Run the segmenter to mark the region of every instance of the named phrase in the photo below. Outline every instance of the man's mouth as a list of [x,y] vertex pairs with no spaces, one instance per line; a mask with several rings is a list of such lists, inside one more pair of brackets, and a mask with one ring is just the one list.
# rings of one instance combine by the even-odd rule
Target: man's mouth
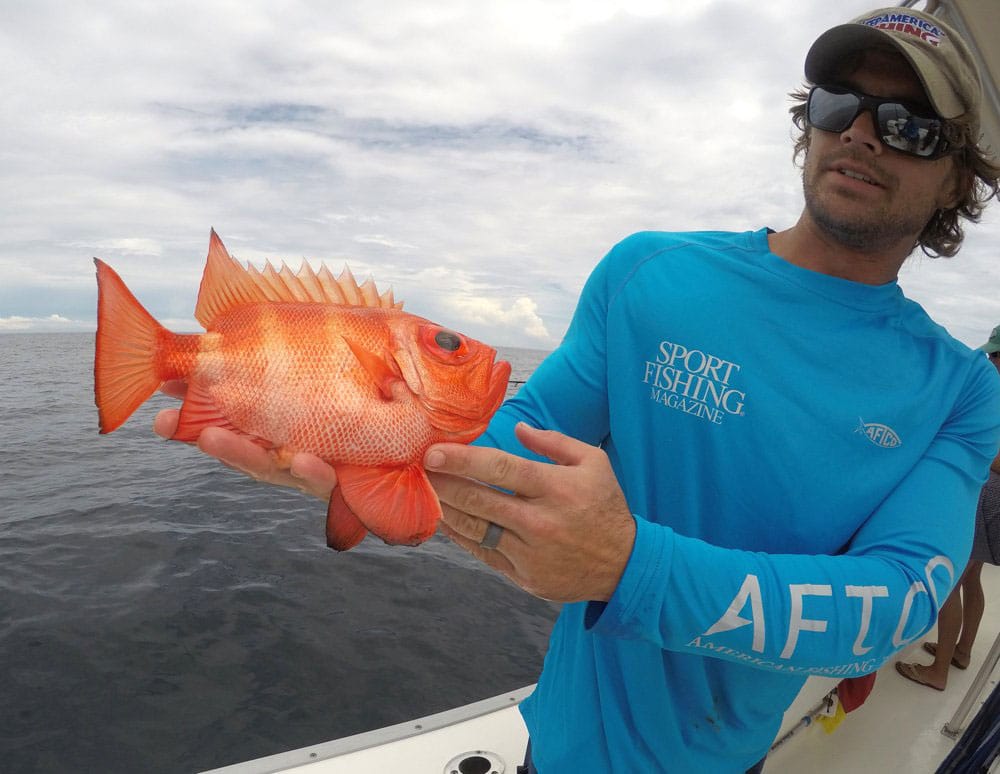
[[841,168],[836,170],[841,174],[853,179],[861,181],[874,186],[880,185],[872,178],[862,173],[848,169]]

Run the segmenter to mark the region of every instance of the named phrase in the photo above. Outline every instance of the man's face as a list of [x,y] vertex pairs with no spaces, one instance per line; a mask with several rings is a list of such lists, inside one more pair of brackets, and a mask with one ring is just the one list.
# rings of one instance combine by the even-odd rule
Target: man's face
[[[903,245],[909,253],[935,210],[955,205],[955,167],[951,156],[931,161],[905,155],[886,147],[879,139],[870,112],[864,110],[849,128],[839,133],[810,128],[810,144],[803,171],[803,182],[807,213],[818,227],[836,242],[852,250],[872,253]],[[858,68],[837,84],[872,96],[890,98],[919,106],[928,104],[918,77],[902,58],[892,53],[875,51],[866,54]]]

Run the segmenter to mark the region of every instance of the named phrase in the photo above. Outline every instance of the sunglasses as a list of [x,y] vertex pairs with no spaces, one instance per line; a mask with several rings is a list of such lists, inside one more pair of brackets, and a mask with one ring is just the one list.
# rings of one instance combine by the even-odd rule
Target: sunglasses
[[806,117],[809,124],[821,130],[840,133],[850,127],[861,113],[866,110],[870,112],[880,140],[885,146],[902,153],[924,159],[936,159],[947,153],[948,143],[942,135],[945,122],[937,117],[893,99],[884,99],[838,87],[817,85],[809,91],[806,109]]

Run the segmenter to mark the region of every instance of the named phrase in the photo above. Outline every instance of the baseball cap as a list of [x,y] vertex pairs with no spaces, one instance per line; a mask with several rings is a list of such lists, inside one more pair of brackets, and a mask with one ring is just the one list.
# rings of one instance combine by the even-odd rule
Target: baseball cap
[[988,354],[1000,351],[1000,324],[994,328],[988,341],[983,345],[979,349]]
[[982,88],[980,75],[968,46],[951,26],[930,14],[909,8],[888,7],[866,13],[845,24],[836,26],[823,33],[813,44],[805,57],[805,77],[814,84],[830,83],[840,72],[845,57],[853,53],[874,47],[888,45],[900,53],[914,69],[932,106],[942,119],[966,118],[971,124],[974,136],[978,135]]

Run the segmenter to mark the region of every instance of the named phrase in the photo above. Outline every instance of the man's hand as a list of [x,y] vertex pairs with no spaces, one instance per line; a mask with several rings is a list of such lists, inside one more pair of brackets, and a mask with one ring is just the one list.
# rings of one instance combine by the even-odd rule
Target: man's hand
[[[289,459],[283,459],[276,454],[263,448],[246,437],[218,427],[209,427],[202,431],[197,441],[197,447],[205,453],[217,458],[228,466],[264,482],[298,489],[327,501],[337,482],[336,474],[333,468],[315,455],[304,453],[296,453]],[[167,409],[158,413],[153,426],[155,433],[169,439],[175,432],[179,417],[179,410]],[[184,382],[167,382],[162,389],[165,394],[182,398],[185,391]]]
[[[443,530],[453,541],[534,595],[553,601],[609,601],[630,556],[637,527],[604,451],[554,431],[537,430],[522,423],[516,427],[516,436],[527,449],[551,459],[556,465],[533,461],[488,448],[449,444],[432,445],[425,456],[425,465],[443,506]],[[494,550],[479,546],[491,521],[504,529]],[[515,493],[509,494],[490,487],[498,487]]]

